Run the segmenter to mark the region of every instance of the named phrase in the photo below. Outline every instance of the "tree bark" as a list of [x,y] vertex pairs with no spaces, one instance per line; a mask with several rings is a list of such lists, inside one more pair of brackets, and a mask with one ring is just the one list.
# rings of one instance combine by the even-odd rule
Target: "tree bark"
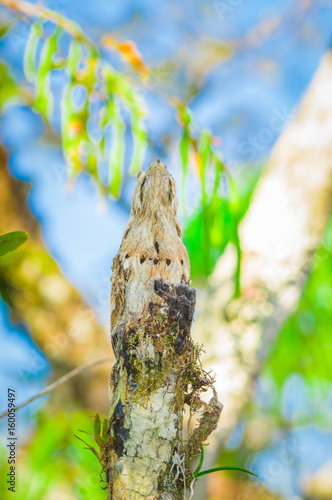
[[[241,268],[241,298],[233,298],[233,280],[236,258],[234,249],[230,246],[219,260],[211,277],[208,298],[200,307],[195,332],[196,338],[204,342],[206,349],[204,363],[216,373],[217,389],[225,406],[222,423],[214,435],[216,439],[214,453],[206,454],[207,463],[210,467],[219,455],[221,445],[240,419],[242,410],[251,397],[255,380],[258,375],[283,324],[296,309],[302,290],[310,271],[313,255],[319,244],[331,210],[332,189],[332,55],[329,51],[324,57],[316,74],[304,97],[296,115],[283,132],[276,144],[253,197],[248,211],[240,227],[240,239],[242,251]],[[205,493],[200,491],[196,498],[203,498]]]
[[[193,488],[194,478],[188,462],[192,455],[199,452],[201,442],[206,440],[217,424],[223,406],[218,402],[210,376],[203,371],[199,363],[198,348],[193,344],[190,333],[195,304],[196,291],[189,288],[189,262],[187,252],[182,242],[182,231],[176,214],[178,203],[175,194],[175,183],[164,165],[158,162],[151,165],[147,173],[140,172],[132,200],[131,216],[118,253],[114,260],[112,283],[111,314],[112,343],[116,357],[116,363],[111,375],[112,396],[108,430],[109,434],[103,466],[107,471],[109,499],[117,500],[156,499],[185,499],[188,491]],[[187,403],[190,415],[201,409],[203,413],[199,424],[187,441],[183,441],[183,412]],[[208,405],[200,399],[200,392],[210,387],[214,392]]]

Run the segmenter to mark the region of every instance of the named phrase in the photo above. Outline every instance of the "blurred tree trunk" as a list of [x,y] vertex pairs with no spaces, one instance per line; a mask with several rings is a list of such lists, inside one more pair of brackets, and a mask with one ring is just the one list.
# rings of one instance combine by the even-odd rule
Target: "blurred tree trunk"
[[[332,55],[330,51],[324,57],[303,99],[295,117],[286,128],[277,142],[255,192],[249,209],[240,227],[240,240],[242,249],[241,270],[241,297],[234,299],[233,277],[236,260],[235,251],[229,246],[219,260],[211,277],[208,298],[204,304],[199,304],[199,314],[195,330],[197,338],[204,343],[207,352],[203,363],[216,373],[216,385],[220,400],[224,405],[224,412],[217,431],[212,435],[210,453],[206,453],[206,467],[211,466],[220,454],[222,443],[239,421],[243,408],[252,396],[254,383],[284,322],[295,311],[304,285],[310,271],[313,255],[319,244],[330,214],[332,194]],[[196,499],[206,498],[203,481],[197,490]]]
[[[51,362],[56,378],[76,367],[96,358],[105,356],[107,352],[111,353],[106,332],[98,323],[92,311],[82,300],[78,293],[68,282],[61,273],[57,264],[49,254],[42,240],[39,223],[28,209],[26,202],[29,186],[13,178],[7,169],[7,154],[0,143],[0,233],[16,230],[27,230],[30,234],[30,239],[18,250],[0,259],[0,289],[3,300],[10,305],[12,320],[26,323],[33,339]],[[106,413],[108,409],[107,379],[110,367],[104,364],[73,379],[60,389],[62,404],[64,397],[68,402],[79,401],[81,405]]]

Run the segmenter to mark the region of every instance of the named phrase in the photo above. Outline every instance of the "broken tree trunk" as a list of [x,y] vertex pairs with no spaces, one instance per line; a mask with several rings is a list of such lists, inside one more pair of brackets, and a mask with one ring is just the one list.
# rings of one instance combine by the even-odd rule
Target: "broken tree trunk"
[[[181,238],[182,232],[177,216],[177,201],[175,193],[175,183],[164,165],[159,162],[152,164],[147,172],[139,174],[134,192],[129,223],[125,231],[121,246],[113,265],[111,308],[111,337],[116,360],[111,376],[112,397],[108,431],[108,442],[105,450],[103,465],[108,483],[108,498],[113,500],[158,499],[185,499],[187,491],[193,488],[194,478],[188,464],[192,455],[199,452],[201,444],[217,426],[222,407],[218,401],[209,375],[203,371],[199,363],[197,346],[193,344],[190,333],[195,304],[195,290],[189,288],[189,259]],[[183,441],[183,413],[185,403],[190,407],[190,415],[201,409],[203,413],[199,424],[187,441]],[[213,395],[208,405],[200,400],[200,392],[212,387]]]

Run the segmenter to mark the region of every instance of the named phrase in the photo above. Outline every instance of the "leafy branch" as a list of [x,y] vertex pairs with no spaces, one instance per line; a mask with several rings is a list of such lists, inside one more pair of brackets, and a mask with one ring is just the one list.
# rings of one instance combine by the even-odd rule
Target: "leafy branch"
[[[0,4],[13,11],[25,21],[32,23],[24,57],[24,70],[27,80],[34,85],[36,96],[33,107],[49,122],[53,117],[53,97],[51,89],[51,72],[64,69],[68,78],[63,94],[61,106],[61,131],[63,152],[71,174],[71,178],[75,178],[83,170],[87,171],[105,192],[105,186],[109,193],[118,198],[123,180],[126,124],[124,118],[123,107],[130,113],[130,125],[133,141],[133,152],[129,173],[135,175],[142,166],[147,140],[147,135],[144,120],[145,111],[142,97],[133,83],[128,77],[114,69],[109,62],[101,56],[100,48],[84,33],[80,26],[60,14],[40,5],[31,4],[23,0],[0,0]],[[176,109],[182,131],[179,147],[182,164],[183,186],[185,185],[190,164],[197,175],[201,186],[203,206],[207,201],[206,179],[208,171],[215,172],[215,185],[219,184],[221,172],[226,173],[225,167],[213,146],[213,138],[209,131],[203,131],[196,136],[188,105],[166,94],[167,102]],[[133,41],[119,42],[109,32],[102,37],[101,46],[109,50],[117,51],[142,79],[145,85],[149,88],[148,81],[151,73]],[[103,182],[99,166],[105,161],[108,165],[108,181]],[[40,44],[42,48],[38,63],[36,55]],[[48,23],[52,23],[54,29],[50,31]],[[69,47],[65,36],[70,38]],[[60,53],[66,49],[65,57]]]
[[[207,130],[197,131],[188,103],[166,94],[158,87],[152,88],[150,84],[153,73],[145,63],[134,42],[119,42],[109,32],[103,36],[99,45],[93,42],[76,23],[45,7],[29,3],[23,0],[0,0],[0,4],[15,12],[16,17],[21,17],[31,25],[24,56],[24,72],[29,83],[33,86],[35,95],[29,101],[35,110],[41,113],[49,125],[55,116],[53,101],[57,99],[52,88],[52,74],[58,71],[65,74],[65,83],[61,100],[61,136],[63,153],[69,169],[69,177],[72,182],[83,170],[94,180],[102,193],[119,199],[125,173],[125,158],[132,153],[129,174],[135,175],[142,167],[148,139],[146,130],[144,101],[137,84],[124,74],[118,71],[102,56],[101,49],[116,51],[140,79],[147,89],[160,92],[177,115],[180,131],[179,144],[179,154],[182,176],[182,191],[181,200],[184,214],[187,214],[186,189],[191,174],[195,177],[201,190],[198,205],[200,211],[192,214],[184,236],[189,248],[196,248],[198,240],[202,249],[191,256],[193,277],[205,276],[210,273],[217,258],[223,251],[228,241],[232,241],[237,248],[238,264],[235,291],[239,293],[239,285],[241,249],[237,230],[238,224],[246,209],[247,203],[240,205],[237,187],[217,150],[219,140]],[[0,65],[6,78],[9,97],[15,93],[7,68]],[[196,242],[192,247],[188,241],[192,236]]]
[[[127,127],[125,121],[125,110],[129,114],[130,130],[132,135],[133,151],[129,173],[135,175],[139,170],[143,161],[147,140],[144,118],[145,112],[140,95],[128,77],[114,69],[109,62],[102,58],[98,47],[82,30],[78,25],[58,13],[39,5],[33,5],[22,0],[1,0],[0,4],[22,16],[25,21],[32,22],[24,56],[24,70],[27,80],[34,85],[35,93],[34,109],[40,112],[47,122],[51,122],[53,115],[53,94],[51,88],[51,76],[54,71],[64,70],[67,78],[61,101],[61,133],[63,153],[70,172],[70,178],[73,179],[84,170],[89,173],[103,192],[107,192],[116,198],[119,196],[124,176],[125,131]],[[143,70],[143,64],[138,68],[139,57],[134,45],[115,44],[113,48],[126,56],[127,61],[139,71]],[[106,181],[102,174],[106,167],[108,172]],[[41,45],[41,54],[37,59],[37,51]],[[53,24],[51,31],[48,22]]]

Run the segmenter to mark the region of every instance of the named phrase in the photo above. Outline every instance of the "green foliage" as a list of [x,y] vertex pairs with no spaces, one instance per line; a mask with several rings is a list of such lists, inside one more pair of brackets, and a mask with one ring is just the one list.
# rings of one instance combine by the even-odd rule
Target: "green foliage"
[[50,87],[51,70],[54,69],[53,58],[57,50],[59,38],[61,33],[60,27],[56,27],[53,33],[47,37],[44,43],[39,63],[37,68],[35,81],[36,95],[36,99],[34,105],[35,109],[39,111],[45,119],[49,119],[52,117],[53,109],[53,99]]
[[197,179],[200,187],[201,195],[198,201],[198,207],[186,221],[184,235],[184,242],[188,250],[191,266],[191,277],[198,282],[204,283],[211,272],[218,258],[224,250],[228,242],[233,243],[237,250],[238,263],[235,279],[235,295],[239,294],[241,249],[238,234],[238,226],[248,207],[252,193],[259,176],[260,171],[253,167],[241,170],[241,175],[237,179],[233,177],[215,149],[214,144],[219,141],[207,130],[196,133],[190,110],[184,103],[173,100],[173,103],[176,107],[180,124],[183,128],[179,146],[182,165],[182,194],[181,198],[183,210],[186,216],[185,204],[185,193],[189,172],[189,163],[193,168],[193,172]]
[[10,252],[15,250],[23,244],[28,239],[29,235],[27,232],[21,231],[15,231],[7,233],[0,235],[0,257]]
[[[14,496],[16,500],[44,500],[52,495],[58,498],[74,498],[78,500],[104,500],[108,495],[101,489],[102,481],[100,473],[100,465],[90,452],[86,451],[83,447],[77,446],[77,441],[74,435],[79,427],[89,428],[89,415],[84,412],[55,412],[39,414],[36,428],[26,444],[20,441],[21,451],[18,458],[17,469],[19,475]],[[1,471],[8,471],[7,456],[4,448],[0,448]],[[7,491],[6,482],[6,476],[1,474],[0,492]]]
[[95,441],[99,448],[97,451],[95,448],[78,436],[75,435],[76,438],[83,442],[94,455],[95,455],[102,466],[103,471],[106,465],[104,459],[105,451],[108,439],[107,433],[108,425],[108,419],[105,418],[102,423],[98,414],[96,414],[94,421],[94,435],[84,430],[79,429],[79,431],[88,435]]
[[206,277],[210,275],[218,258],[223,252],[230,241],[237,249],[238,264],[235,279],[235,294],[239,293],[241,253],[240,243],[238,235],[238,227],[248,208],[253,191],[259,176],[260,171],[253,168],[243,169],[237,178],[232,178],[219,160],[215,159],[215,168],[210,168],[210,178],[212,189],[206,188],[204,198],[186,224],[184,232],[184,242],[188,250],[191,266],[191,276],[193,280],[205,282]]
[[214,468],[209,469],[201,472],[201,468],[203,464],[204,458],[204,449],[202,445],[201,446],[201,455],[199,464],[196,470],[193,475],[196,478],[215,472],[228,470],[232,471],[236,471],[243,472],[250,474],[250,475],[258,477],[257,474],[254,473],[246,469],[238,467],[228,466],[222,466]]
[[[94,179],[102,193],[108,192],[115,198],[119,197],[124,177],[124,158],[127,145],[125,138],[126,127],[131,131],[133,151],[129,172],[133,176],[142,168],[147,142],[147,137],[144,118],[145,112],[141,97],[134,85],[125,75],[114,70],[110,63],[101,56],[99,48],[89,39],[77,25],[59,14],[41,6],[28,8],[23,4],[17,3],[13,7],[36,21],[32,24],[24,55],[24,70],[27,80],[33,85],[35,96],[33,106],[36,111],[40,112],[46,121],[51,125],[54,111],[54,97],[51,84],[53,72],[61,70],[66,72],[67,78],[61,101],[61,134],[64,157],[69,168],[69,176],[73,181],[81,171],[85,171]],[[138,74],[147,72],[136,48],[133,44],[121,43],[113,47],[121,53],[128,64],[135,68]],[[12,96],[17,94],[17,87],[11,78],[5,64],[0,64],[1,80],[0,106]],[[102,170],[107,162],[109,169],[108,180],[103,177]],[[75,96],[80,93],[84,95],[80,102],[75,103]],[[69,36],[69,50],[64,49]]]
[[[125,137],[126,129],[130,130],[132,138],[132,157],[128,172],[133,176],[142,168],[147,142],[147,134],[144,121],[145,111],[142,98],[133,81],[123,74],[115,70],[107,60],[101,56],[99,46],[90,40],[76,23],[53,11],[41,6],[28,7],[19,2],[11,7],[32,20],[38,19],[31,26],[29,37],[24,56],[24,69],[27,80],[33,85],[35,90],[34,109],[42,114],[45,120],[52,124],[54,98],[51,83],[53,72],[59,70],[66,71],[68,82],[64,88],[61,104],[61,134],[64,157],[69,168],[69,176],[72,181],[83,171],[87,172],[95,181],[102,193],[108,193],[115,198],[119,197],[124,177],[124,161],[127,144]],[[177,112],[181,129],[181,137],[179,146],[182,168],[182,202],[185,203],[185,189],[190,166],[197,176],[201,189],[201,201],[203,205],[202,226],[205,257],[210,250],[209,214],[206,209],[211,212],[209,189],[211,178],[215,175],[215,194],[222,175],[227,170],[213,147],[215,140],[209,131],[205,130],[195,134],[190,110],[186,104],[170,97],[169,102]],[[115,50],[144,82],[152,75],[133,42],[118,42],[112,35],[107,33],[102,37],[101,46],[109,50]],[[84,89],[84,96],[79,104],[75,103],[75,95]],[[105,181],[103,169],[108,164],[108,177]],[[69,50],[64,50],[64,42],[70,38]],[[210,257],[203,274],[211,267]],[[36,55],[41,48],[40,60]]]
[[28,40],[25,51],[24,56],[23,66],[25,75],[28,81],[32,83],[34,81],[36,73],[36,53],[39,42],[41,37],[43,33],[43,26],[41,22],[37,20],[31,27]]
[[110,150],[109,161],[110,182],[109,193],[117,199],[119,196],[123,179],[123,165],[124,157],[123,153],[124,149],[124,134],[125,126],[120,111],[119,107],[115,101],[110,101],[108,108],[108,117],[112,127],[112,146]]
[[210,469],[200,472],[195,473],[194,476],[195,477],[197,478],[214,472],[229,470],[230,471],[235,471],[244,472],[256,477],[258,477],[259,476],[250,471],[246,469],[238,467],[224,466],[220,466],[222,467],[218,467]]

